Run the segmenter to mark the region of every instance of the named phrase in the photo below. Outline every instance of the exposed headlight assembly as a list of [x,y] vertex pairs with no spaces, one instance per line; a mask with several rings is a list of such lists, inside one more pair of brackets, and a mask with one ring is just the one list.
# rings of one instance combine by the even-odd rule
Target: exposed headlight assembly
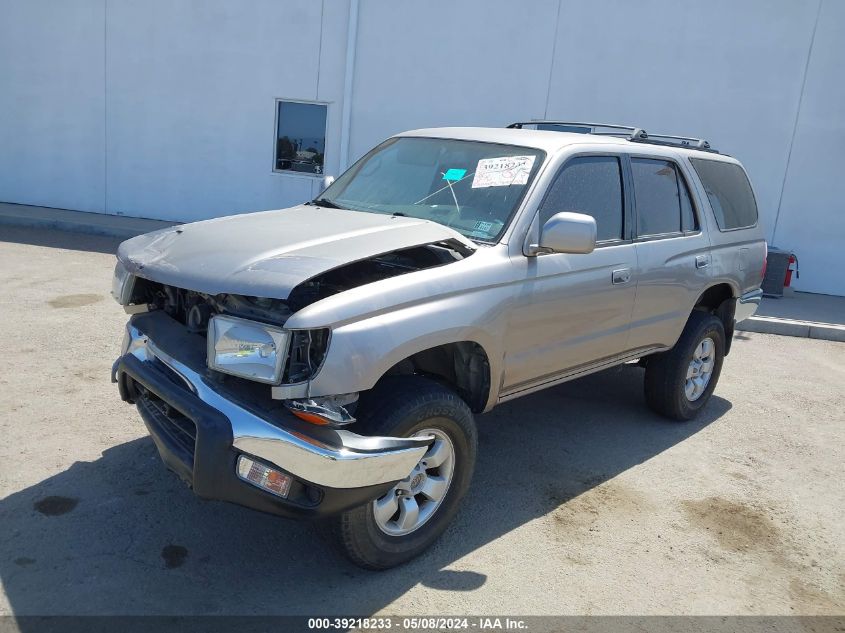
[[328,328],[321,329],[297,330],[290,331],[292,337],[284,382],[291,384],[303,382],[313,378],[319,370],[327,352],[330,332]]
[[111,294],[120,305],[126,306],[130,304],[135,281],[135,276],[128,271],[119,259],[115,266],[112,282]]
[[288,332],[279,327],[234,317],[217,315],[209,319],[207,336],[208,348],[207,363],[210,368],[225,373],[269,384],[277,384],[281,382],[287,350]]

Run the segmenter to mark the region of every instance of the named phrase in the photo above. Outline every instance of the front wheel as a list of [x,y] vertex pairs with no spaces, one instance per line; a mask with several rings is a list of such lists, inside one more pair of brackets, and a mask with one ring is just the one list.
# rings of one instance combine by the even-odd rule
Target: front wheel
[[372,502],[342,514],[334,520],[334,530],[345,553],[357,565],[371,569],[386,569],[403,563],[420,554],[434,542],[452,521],[469,486],[475,463],[477,447],[477,434],[472,414],[465,402],[456,394],[433,380],[419,376],[385,378],[359,410],[358,433],[402,437],[433,436],[434,440],[427,451],[409,475],[381,497]]
[[669,351],[649,357],[646,368],[645,381],[645,394],[648,404],[657,412],[672,419],[683,421],[693,419],[705,405],[713,393],[721,371],[725,348],[725,333],[722,321],[714,315],[704,312],[693,312],[677,344]]

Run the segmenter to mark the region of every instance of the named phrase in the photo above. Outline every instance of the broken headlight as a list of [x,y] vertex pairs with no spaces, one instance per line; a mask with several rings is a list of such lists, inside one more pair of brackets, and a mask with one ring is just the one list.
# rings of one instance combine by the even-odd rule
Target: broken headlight
[[313,377],[321,366],[327,352],[330,330],[326,328],[307,330],[294,330],[290,332],[292,337],[287,367],[284,379],[285,383],[292,384],[306,381]]
[[115,266],[112,282],[111,294],[119,304],[125,306],[130,304],[132,293],[134,288],[135,276],[131,274],[119,259]]

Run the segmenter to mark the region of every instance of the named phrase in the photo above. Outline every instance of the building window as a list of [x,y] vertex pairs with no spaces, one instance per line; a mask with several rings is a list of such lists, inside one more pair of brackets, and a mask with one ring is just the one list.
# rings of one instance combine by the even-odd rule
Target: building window
[[325,104],[308,103],[277,100],[276,127],[275,170],[308,174],[323,174],[326,130],[327,108]]

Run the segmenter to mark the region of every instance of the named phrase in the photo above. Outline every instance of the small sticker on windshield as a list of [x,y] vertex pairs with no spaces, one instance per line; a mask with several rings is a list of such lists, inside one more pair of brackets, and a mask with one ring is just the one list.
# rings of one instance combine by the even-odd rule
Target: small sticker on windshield
[[465,175],[467,170],[463,169],[452,168],[443,173],[443,180],[452,181],[458,181],[462,179]]
[[476,232],[480,231],[486,233],[484,234],[489,234],[493,226],[493,222],[477,221],[474,227],[475,231]]
[[511,156],[483,159],[479,160],[471,186],[473,188],[480,188],[527,184],[529,174],[537,156]]

